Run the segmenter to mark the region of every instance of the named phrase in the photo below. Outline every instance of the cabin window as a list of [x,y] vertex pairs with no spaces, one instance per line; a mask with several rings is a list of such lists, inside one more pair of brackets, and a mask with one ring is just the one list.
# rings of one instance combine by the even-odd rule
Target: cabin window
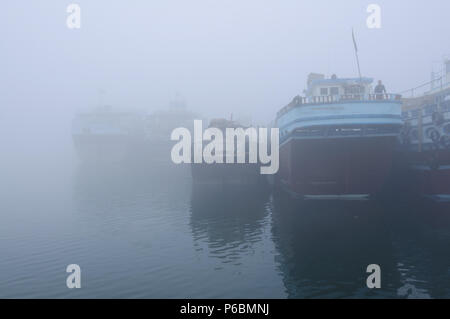
[[345,94],[361,94],[365,93],[365,87],[360,85],[353,85],[345,87]]
[[321,88],[320,91],[320,95],[328,95],[328,88]]
[[339,87],[331,87],[330,90],[330,95],[339,95]]

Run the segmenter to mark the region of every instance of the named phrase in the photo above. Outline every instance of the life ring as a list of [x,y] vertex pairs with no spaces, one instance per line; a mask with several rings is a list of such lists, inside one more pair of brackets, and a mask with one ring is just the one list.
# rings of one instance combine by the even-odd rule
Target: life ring
[[428,137],[435,143],[439,142],[440,136],[441,136],[439,132],[436,128],[432,127],[432,128],[427,129],[426,133],[427,137]]

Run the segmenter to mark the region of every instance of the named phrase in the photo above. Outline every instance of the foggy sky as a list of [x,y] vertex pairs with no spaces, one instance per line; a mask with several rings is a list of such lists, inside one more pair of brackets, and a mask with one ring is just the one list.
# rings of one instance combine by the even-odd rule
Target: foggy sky
[[[76,1],[81,7],[81,30],[69,30],[66,25],[66,8],[72,1],[59,0],[25,1],[3,1],[0,12],[1,59],[0,86],[1,116],[14,111],[47,113],[50,124],[52,114],[67,114],[68,119],[76,108],[97,105],[99,88],[105,91],[104,102],[113,106],[152,109],[164,108],[178,91],[185,98],[190,108],[209,117],[228,117],[230,113],[252,116],[254,120],[265,123],[273,119],[275,113],[305,88],[306,75],[310,72],[335,73],[339,76],[357,76],[350,28],[355,27],[363,75],[384,80],[388,91],[401,91],[428,81],[433,65],[437,68],[443,56],[450,53],[450,42],[446,40],[450,30],[449,16],[450,2],[446,0],[412,1],[294,0],[271,1],[251,0],[237,1],[209,0],[119,1],[82,0]],[[371,3],[378,3],[382,9],[382,29],[368,29],[366,25],[366,8]]]

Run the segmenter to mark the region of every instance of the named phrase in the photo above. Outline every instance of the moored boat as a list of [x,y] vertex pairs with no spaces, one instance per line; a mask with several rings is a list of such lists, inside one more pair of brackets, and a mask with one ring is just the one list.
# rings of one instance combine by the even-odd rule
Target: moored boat
[[430,85],[429,90],[420,96],[404,99],[403,106],[403,117],[405,121],[405,127],[401,135],[401,148],[403,163],[408,167],[408,173],[413,176],[412,191],[437,200],[450,200],[450,59],[444,62],[444,70],[440,77],[434,78],[425,85]]
[[[222,155],[223,158],[222,163],[206,163],[204,158],[201,163],[196,163],[193,159],[191,166],[193,180],[196,185],[227,185],[244,186],[257,185],[265,180],[263,176],[260,172],[260,163],[249,163],[249,141],[247,137],[245,144],[245,163],[238,163],[237,159],[239,155],[236,145],[233,151],[233,163],[227,163],[228,150],[225,148]],[[235,121],[223,119],[214,119],[210,121],[209,128],[216,128],[222,131],[225,145],[225,135],[226,129],[239,129],[237,128],[247,129],[248,128]]]
[[172,162],[170,158],[171,150],[173,144],[170,138],[171,133],[175,128],[184,127],[190,130],[193,129],[194,120],[201,118],[200,115],[193,112],[188,109],[186,101],[179,96],[172,100],[167,108],[158,110],[146,115],[144,122],[144,136],[139,145],[136,147],[143,156],[142,156],[146,161],[154,163],[157,162],[165,164],[171,164]]
[[305,97],[296,96],[292,102],[279,111],[276,118],[276,125],[280,131],[280,170],[276,180],[283,188],[306,199],[366,199],[380,191],[391,170],[397,139],[403,123],[401,116],[401,96],[396,94],[373,93],[372,86],[373,78],[338,78],[334,75],[328,79],[319,74],[309,74]]
[[103,106],[92,110],[78,113],[75,117],[72,123],[72,136],[75,148],[80,158],[84,162],[120,162],[124,160],[133,153],[133,149],[136,140],[142,137],[143,131],[143,117],[139,112],[118,110],[108,106]]

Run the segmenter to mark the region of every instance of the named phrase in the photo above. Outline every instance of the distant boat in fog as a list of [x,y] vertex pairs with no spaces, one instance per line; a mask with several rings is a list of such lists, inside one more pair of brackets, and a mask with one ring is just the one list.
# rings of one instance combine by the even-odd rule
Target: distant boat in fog
[[[246,162],[238,164],[239,151],[236,144],[234,144],[234,149],[231,153],[227,148],[223,149],[221,157],[223,157],[222,163],[206,163],[204,159],[199,163],[195,163],[193,158],[191,162],[191,167],[193,180],[196,185],[229,185],[255,187],[266,179],[260,173],[261,164],[257,163],[249,163],[249,137],[245,138],[245,154],[241,153]],[[248,128],[236,121],[224,119],[212,119],[209,124],[209,128],[216,128],[223,132],[223,145],[225,145],[226,129],[235,129],[239,128],[246,129]],[[232,163],[228,163],[227,158],[229,151],[233,159]],[[191,156],[194,157],[194,151]]]
[[171,162],[171,158],[170,156],[173,143],[170,138],[172,132],[175,128],[184,127],[192,131],[193,129],[194,120],[202,118],[199,115],[189,110],[186,101],[178,97],[171,101],[168,108],[155,111],[146,115],[144,119],[144,135],[139,148],[141,153],[145,155],[146,159],[150,158],[156,161]]
[[133,110],[123,110],[109,106],[103,106],[76,114],[72,124],[72,135],[75,148],[82,162],[98,162],[102,163],[111,162],[122,162],[126,160],[139,160],[149,162],[164,162],[171,163],[170,152],[173,143],[170,139],[172,130],[179,127],[193,128],[194,119],[200,118],[197,114],[188,110],[183,99],[177,98],[171,102],[167,109],[162,109],[151,113]]
[[119,162],[124,160],[132,151],[132,147],[135,143],[143,134],[143,115],[137,112],[117,110],[109,106],[102,106],[89,111],[81,112],[76,115],[72,123],[72,136],[75,148],[80,158],[84,162]]

